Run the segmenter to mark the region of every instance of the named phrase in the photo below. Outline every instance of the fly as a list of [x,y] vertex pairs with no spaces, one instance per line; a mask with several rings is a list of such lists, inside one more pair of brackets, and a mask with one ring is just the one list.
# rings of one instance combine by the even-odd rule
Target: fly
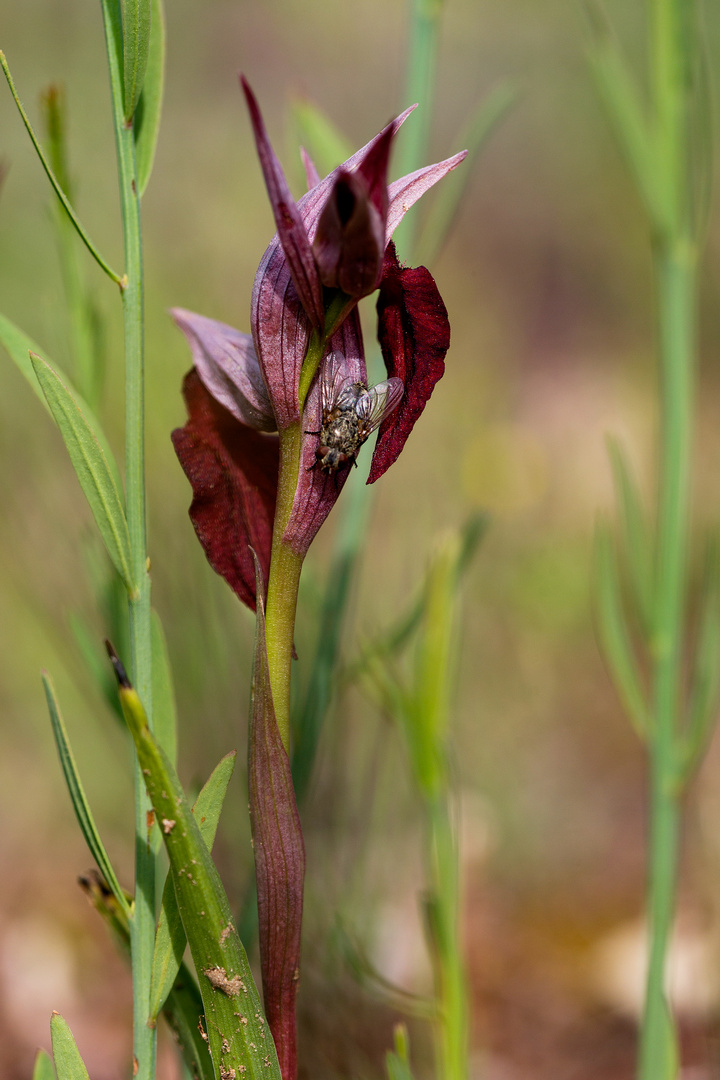
[[355,465],[358,452],[367,439],[398,406],[404,393],[404,387],[400,378],[392,377],[370,388],[362,382],[353,382],[344,375],[338,363],[333,356],[323,369],[321,380],[321,397],[322,417],[320,430],[309,434],[319,435],[319,444],[316,450],[316,460],[311,468],[318,464],[323,471],[336,474],[340,468],[349,462]]

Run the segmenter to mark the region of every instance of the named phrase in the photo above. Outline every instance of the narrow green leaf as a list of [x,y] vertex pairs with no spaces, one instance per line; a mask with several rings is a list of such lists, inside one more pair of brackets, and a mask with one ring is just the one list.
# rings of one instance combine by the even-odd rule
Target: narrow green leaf
[[53,1013],[51,1020],[51,1037],[54,1063],[57,1073],[57,1080],[89,1080],[89,1075],[81,1057],[71,1031],[65,1020],[57,1013]]
[[717,718],[720,690],[720,549],[717,541],[710,547],[702,591],[702,601],[699,630],[693,665],[687,722],[680,739],[679,772],[679,783],[684,785],[689,779],[702,757]]
[[414,673],[411,714],[405,728],[406,739],[414,767],[416,783],[426,799],[433,799],[445,787],[446,761],[444,752],[449,713],[449,695],[453,676],[454,636],[459,578],[457,568],[462,549],[459,535],[451,534],[440,545],[433,558],[427,574],[422,629],[418,643]]
[[297,801],[300,806],[309,786],[323,726],[331,699],[339,660],[341,635],[359,554],[357,550],[351,551],[338,551],[335,555],[327,579],[318,625],[317,642],[306,691],[302,702],[292,713],[293,729],[292,777]]
[[[4,347],[20,372],[44,407],[52,414],[32,364],[30,354],[37,354],[43,351],[35,342],[7,318],[0,314],[0,342]],[[54,361],[51,365],[58,377],[71,391],[77,404],[87,419],[94,432],[108,463],[118,489],[122,490],[120,476],[115,457],[99,422],[92,409],[82,396],[72,386],[71,381],[59,366]]]
[[131,595],[135,592],[130,569],[130,539],[121,497],[104,453],[93,430],[76,399],[54,370],[39,355],[32,353],[31,358],[36,375],[61,433],[80,484],[87,499],[111,559]]
[[201,1026],[204,1018],[203,1005],[198,986],[186,964],[182,963],[173,988],[163,1008],[163,1015],[174,1034],[188,1071],[193,1080],[215,1080],[213,1064],[203,1037]]
[[151,0],[123,0],[123,44],[124,116],[127,124],[131,121],[142,92],[148,60],[151,22]]
[[130,913],[134,900],[126,894],[126,906],[120,905],[107,882],[98,870],[94,869],[78,878],[78,883],[92,907],[96,910],[111,933],[121,953],[129,959],[131,954],[130,935]]
[[45,132],[48,145],[48,156],[50,164],[60,186],[72,202],[73,195],[69,172],[67,154],[67,110],[64,89],[56,84],[52,84],[42,93],[41,102],[45,123]]
[[616,42],[598,5],[592,3],[588,8],[593,22],[594,38],[589,55],[590,64],[600,96],[605,104],[610,120],[614,125],[619,144],[635,181],[638,192],[651,222],[659,229],[666,228],[668,215],[663,194],[661,171],[658,167],[652,131],[643,111],[637,88]]
[[123,22],[121,0],[101,0],[106,49],[116,132],[117,132],[124,101],[123,70]]
[[32,1080],[56,1080],[56,1075],[52,1060],[45,1050],[41,1049],[37,1053],[34,1065]]
[[[150,1023],[155,1022],[175,981],[185,949],[186,936],[178,909],[170,873],[165,884],[161,911],[155,940],[150,993]],[[215,769],[201,791],[192,810],[207,848],[211,851],[227,789],[235,765],[236,751],[225,756]],[[155,698],[152,704],[155,710]]]
[[99,869],[123,911],[128,914],[128,904],[98,832],[79,776],[67,733],[51,679],[47,673],[43,673],[42,680],[55,739],[62,769],[78,822],[89,849]]
[[467,148],[468,156],[460,169],[453,170],[437,188],[418,240],[416,260],[431,266],[437,258],[446,240],[467,188],[472,178],[474,164],[489,135],[517,99],[517,90],[510,82],[502,82],[481,103],[466,125],[451,144],[458,148]]
[[173,766],[177,764],[177,719],[175,695],[165,636],[160,618],[153,608],[151,628],[152,637],[153,721],[156,737]]
[[29,135],[46,173],[61,203],[81,238],[92,255],[108,276],[117,284],[122,285],[122,278],[109,265],[103,258],[86,233],[66,195],[55,176],[51,167],[37,138],[27,115],[18,96],[4,53],[0,50],[0,62],[13,97]]
[[628,633],[622,605],[618,563],[609,530],[604,526],[599,526],[596,535],[595,553],[596,591],[598,626],[600,641],[617,691],[629,718],[638,735],[644,739],[648,732],[648,708],[633,646]]
[[166,36],[165,18],[162,0],[151,0],[151,18],[149,48],[144,84],[134,117],[134,132],[139,196],[144,194],[151,174],[157,142],[163,98]]
[[[100,345],[100,317],[94,300],[86,286],[80,262],[81,256],[74,227],[61,205],[55,204],[54,220],[65,299],[64,305],[70,334],[70,354],[72,358],[74,384],[92,404],[99,402],[102,378],[104,371],[104,354]],[[50,85],[41,96],[43,117],[51,166],[69,200],[73,199],[70,175],[67,135],[67,109],[64,91],[56,85]]]
[[222,1071],[252,1080],[281,1080],[274,1044],[262,1014],[260,999],[244,950],[236,931],[225,892],[196,820],[189,807],[177,775],[150,731],[143,707],[116,655],[110,654],[118,677],[121,705],[132,736],[169,857],[176,898],[198,976],[207,1022],[207,1037],[218,1080]]
[[[203,1006],[198,985],[186,965],[181,963],[174,984],[163,1007],[163,1014],[174,1033],[183,1058],[193,1080],[215,1080],[212,1064],[205,1042],[200,1033],[198,1021],[203,1019]],[[130,958],[130,930],[127,912],[120,908],[99,874],[92,874],[80,879],[80,883],[90,902],[110,929],[124,955]]]
[[313,103],[306,100],[295,100],[291,106],[292,117],[298,134],[298,140],[305,148],[314,162],[321,178],[325,176],[352,155],[354,148],[346,137],[329,118],[326,113]]
[[394,1031],[394,1051],[389,1051],[386,1057],[386,1064],[388,1080],[414,1080],[409,1061],[409,1044],[407,1028],[404,1024],[397,1024]]
[[654,583],[654,560],[651,536],[642,506],[640,494],[622,448],[616,440],[608,439],[608,446],[620,519],[621,532],[624,542],[623,547],[627,560],[630,582],[640,624],[647,640],[652,638]]
[[[658,1005],[660,1010],[655,1016],[656,1023],[653,1028],[656,1037],[651,1040],[641,1039],[641,1076],[652,1077],[652,1080],[678,1080],[680,1065],[678,1038],[676,1027],[666,995],[662,992]],[[645,1032],[641,1032],[641,1037],[647,1032],[645,1028]]]

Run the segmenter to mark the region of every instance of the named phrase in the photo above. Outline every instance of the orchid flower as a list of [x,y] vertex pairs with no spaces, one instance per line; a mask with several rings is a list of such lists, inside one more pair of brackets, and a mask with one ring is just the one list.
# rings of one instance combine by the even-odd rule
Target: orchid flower
[[[361,445],[376,426],[379,430],[368,482],[374,482],[396,460],[443,371],[450,333],[446,310],[429,271],[400,266],[391,237],[406,212],[423,193],[463,159],[464,153],[387,184],[388,161],[395,136],[409,109],[322,181],[305,153],[309,190],[296,204],[270,144],[256,100],[243,80],[258,152],[277,227],[256,274],[251,301],[251,334],[178,308],[173,316],[190,344],[194,365],[182,387],[190,419],[172,435],[175,449],[194,492],[189,514],[211,565],[258,614],[249,739],[249,797],[258,894],[259,936],[265,1009],[284,1080],[297,1080],[296,1003],[299,970],[305,855],[290,766],[290,678],[299,576],[306,550],[337,499]],[[357,302],[378,289],[378,337],[389,376],[385,382],[369,389]]]
[[323,370],[331,362],[346,382],[368,386],[357,300],[378,289],[378,335],[389,376],[403,381],[402,401],[380,426],[368,483],[376,481],[397,458],[442,373],[450,336],[446,309],[428,270],[401,267],[390,238],[406,213],[418,198],[464,159],[464,152],[388,184],[387,171],[393,140],[412,108],[405,111],[342,165],[320,181],[311,160],[303,153],[310,190],[295,203],[269,140],[255,97],[244,79],[242,83],[277,229],[258,267],[252,294],[250,336],[213,320],[180,309],[172,313],[190,343],[195,367],[183,388],[190,419],[172,435],[176,451],[194,491],[190,515],[211,566],[225,578],[243,602],[255,608],[255,575],[249,545],[256,551],[263,574],[268,580],[277,489],[278,439],[264,433],[295,431],[298,462],[291,507],[281,537],[302,558],[338,497],[353,464],[350,460],[333,474],[315,467],[323,412],[321,386]]

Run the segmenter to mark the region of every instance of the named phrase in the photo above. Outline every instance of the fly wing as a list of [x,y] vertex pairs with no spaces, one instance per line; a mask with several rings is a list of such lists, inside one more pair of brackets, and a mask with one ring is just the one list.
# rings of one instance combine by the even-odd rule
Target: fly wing
[[330,412],[336,407],[346,385],[351,383],[352,379],[343,368],[341,355],[333,352],[323,360],[320,378],[321,404],[323,414]]
[[356,404],[356,411],[359,421],[363,438],[367,438],[398,406],[404,394],[404,386],[402,380],[396,377],[392,377],[372,387],[360,395]]

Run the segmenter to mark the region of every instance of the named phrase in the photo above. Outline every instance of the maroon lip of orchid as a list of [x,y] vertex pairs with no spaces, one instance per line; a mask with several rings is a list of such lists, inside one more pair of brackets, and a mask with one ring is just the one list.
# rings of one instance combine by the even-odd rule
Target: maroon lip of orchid
[[[254,281],[251,308],[252,337],[216,321],[178,309],[173,314],[191,345],[196,373],[185,389],[190,421],[172,435],[176,450],[193,489],[192,519],[212,566],[225,577],[243,601],[254,607],[255,587],[248,543],[256,550],[267,579],[274,507],[271,474],[277,479],[277,439],[256,432],[281,431],[302,419],[301,463],[292,512],[283,538],[297,554],[304,554],[337,499],[352,466],[352,459],[332,473],[317,467],[318,434],[323,422],[322,369],[332,362],[347,382],[368,386],[357,300],[378,288],[378,334],[388,374],[402,380],[405,392],[399,406],[381,424],[368,482],[373,483],[395,461],[443,371],[450,333],[446,310],[428,270],[400,267],[390,238],[409,208],[432,186],[463,160],[464,152],[387,184],[388,159],[395,135],[413,108],[407,110],[322,181],[306,153],[303,157],[311,188],[296,204],[273,151],[254,94],[243,80],[258,152],[278,231],[263,256]],[[330,329],[322,362],[301,410],[299,395],[300,374],[313,331],[324,341],[324,329]],[[334,328],[325,326],[327,309],[339,297],[342,313]],[[233,435],[234,425],[247,429],[248,437]]]

